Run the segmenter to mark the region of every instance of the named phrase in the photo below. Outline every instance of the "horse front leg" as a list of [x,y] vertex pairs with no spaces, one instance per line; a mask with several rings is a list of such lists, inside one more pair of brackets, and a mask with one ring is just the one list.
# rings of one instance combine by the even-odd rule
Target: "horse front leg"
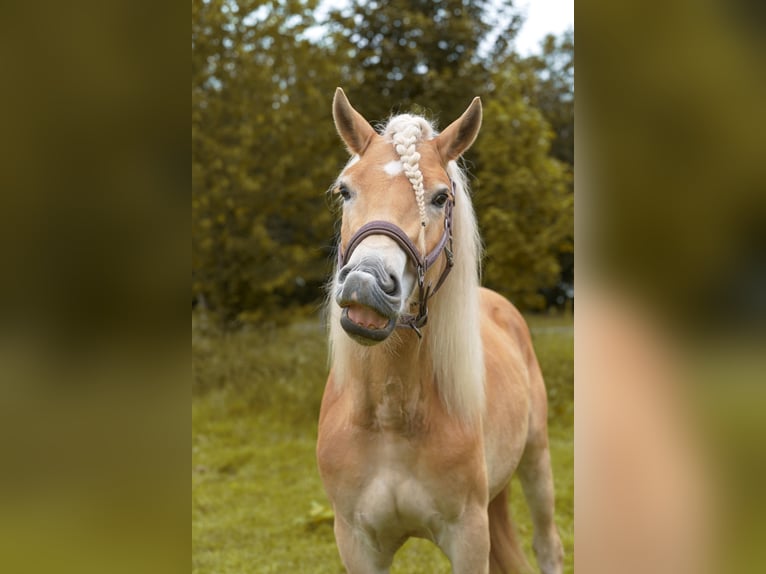
[[453,574],[489,574],[490,539],[488,518],[486,506],[477,505],[466,511],[458,522],[448,528],[444,537],[439,545],[450,560]]
[[343,518],[336,514],[334,525],[334,531],[337,545],[341,559],[346,569],[349,574],[388,574],[393,558],[393,552],[388,552],[380,548],[376,548],[377,544],[363,528],[353,526]]
[[524,454],[519,469],[519,475],[530,512],[534,528],[533,541],[533,546],[537,559],[542,574],[561,574],[563,567],[563,546],[554,519],[554,486],[551,466],[550,455],[546,440],[542,445],[530,445]]

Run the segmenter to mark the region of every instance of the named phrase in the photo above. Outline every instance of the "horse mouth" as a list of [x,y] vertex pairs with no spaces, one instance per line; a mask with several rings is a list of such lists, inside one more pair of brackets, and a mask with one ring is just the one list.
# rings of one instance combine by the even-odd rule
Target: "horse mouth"
[[391,333],[395,327],[396,323],[396,319],[387,317],[381,314],[376,310],[370,307],[356,303],[344,306],[340,321],[344,330],[358,342],[367,345],[373,345],[386,339]]

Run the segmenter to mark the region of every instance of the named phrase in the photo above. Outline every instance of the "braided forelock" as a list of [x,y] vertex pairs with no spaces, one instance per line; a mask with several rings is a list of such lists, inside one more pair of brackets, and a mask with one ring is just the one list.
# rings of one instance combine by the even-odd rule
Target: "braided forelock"
[[432,136],[434,130],[424,118],[406,114],[393,118],[386,127],[384,134],[390,136],[395,149],[401,160],[404,173],[410,182],[415,193],[415,197],[419,212],[421,223],[421,227],[419,235],[420,249],[425,250],[425,237],[424,232],[426,224],[425,195],[423,183],[423,175],[419,165],[420,155],[417,150],[417,143]]

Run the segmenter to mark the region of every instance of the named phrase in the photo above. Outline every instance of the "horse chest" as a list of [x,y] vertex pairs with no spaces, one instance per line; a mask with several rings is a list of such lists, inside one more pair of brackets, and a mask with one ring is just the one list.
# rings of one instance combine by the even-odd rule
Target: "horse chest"
[[439,541],[448,525],[455,523],[463,512],[470,493],[486,488],[485,475],[475,471],[483,460],[481,448],[475,437],[451,431],[445,416],[432,408],[427,417],[423,407],[423,396],[419,391],[397,383],[397,379],[389,378],[368,408],[357,410],[347,418],[335,413],[343,413],[342,402],[331,404],[324,415],[327,422],[319,433],[318,462],[337,516],[355,530],[374,547],[396,547],[405,538],[413,536]]
[[[403,538],[411,536],[423,537],[436,541],[440,536],[445,525],[453,522],[462,513],[464,497],[447,495],[451,480],[445,481],[445,474],[428,465],[423,443],[391,433],[377,433],[374,441],[367,440],[351,441],[345,445],[349,454],[343,476],[351,480],[337,491],[336,509],[346,521],[365,534],[373,545],[394,545]],[[453,479],[461,473],[456,469],[456,474],[448,479]]]
[[356,498],[351,519],[375,539],[384,540],[388,538],[395,540],[405,536],[418,536],[436,540],[445,523],[452,522],[460,512],[459,505],[440,495],[441,482],[436,474],[417,464],[417,454],[409,447],[391,441],[376,450],[376,456],[368,458],[363,485]]
[[422,535],[423,530],[427,532],[439,527],[443,519],[431,494],[424,484],[413,477],[401,472],[388,470],[382,470],[369,477],[368,481],[357,500],[354,519],[363,526],[379,533],[388,533],[399,536],[406,534],[411,535]]

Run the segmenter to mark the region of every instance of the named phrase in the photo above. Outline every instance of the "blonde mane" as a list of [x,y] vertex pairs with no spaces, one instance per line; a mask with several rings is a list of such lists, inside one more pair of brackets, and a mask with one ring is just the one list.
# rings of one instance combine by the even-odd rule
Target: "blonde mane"
[[[484,359],[479,320],[479,286],[481,242],[468,188],[466,175],[456,162],[450,161],[446,169],[455,186],[455,205],[453,211],[453,239],[454,267],[439,291],[429,302],[429,321],[423,329],[422,349],[426,351],[441,399],[448,411],[462,421],[474,421],[484,410]],[[420,249],[424,251],[424,231],[426,216],[422,173],[419,166],[420,155],[416,145],[437,135],[431,124],[422,117],[404,114],[392,118],[382,130],[382,135],[393,144],[401,159],[404,172],[413,187],[422,225],[419,239]],[[367,361],[372,353],[386,353],[394,356],[402,338],[395,332],[386,341],[375,347],[364,347],[352,341],[340,326],[340,309],[333,298],[336,288],[337,266],[333,273],[327,305],[329,322],[330,362],[336,384],[342,384],[347,367],[353,361]]]

